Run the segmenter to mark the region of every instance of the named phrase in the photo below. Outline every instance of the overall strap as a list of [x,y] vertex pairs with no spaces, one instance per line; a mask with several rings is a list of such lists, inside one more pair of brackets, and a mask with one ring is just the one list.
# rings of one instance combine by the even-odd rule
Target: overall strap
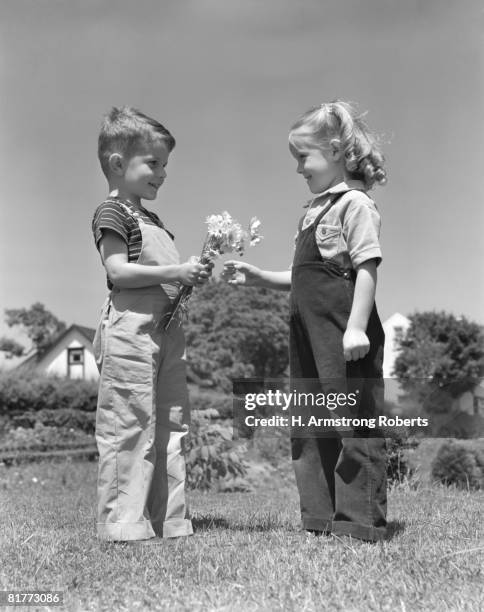
[[[118,204],[137,224],[139,227],[140,222],[145,223],[139,211],[133,209],[126,204],[120,200],[116,199],[108,199],[104,202],[114,203]],[[175,237],[174,234],[170,232],[156,214],[149,211],[143,208],[143,213],[152,221],[154,225],[165,231],[173,241]]]
[[325,205],[314,221],[312,225],[315,229],[320,222],[322,218],[328,211],[342,196],[351,191],[360,191],[366,193],[364,190],[355,188],[348,188],[347,190],[340,192],[331,195],[329,202]]
[[116,199],[106,199],[105,202],[119,205],[129,217],[130,217],[139,225],[140,216],[138,212],[131,209],[130,207],[120,200]]
[[[324,205],[322,211],[317,216],[311,225],[310,225],[304,229],[306,230],[311,227],[313,228],[317,227],[317,225],[322,217],[333,204],[336,200],[332,197],[330,197],[328,202]],[[302,231],[303,224],[305,219],[307,215],[307,211],[306,214],[301,217],[298,224],[298,234]],[[316,198],[315,198],[311,201],[314,202]],[[338,196],[340,194],[335,194]]]

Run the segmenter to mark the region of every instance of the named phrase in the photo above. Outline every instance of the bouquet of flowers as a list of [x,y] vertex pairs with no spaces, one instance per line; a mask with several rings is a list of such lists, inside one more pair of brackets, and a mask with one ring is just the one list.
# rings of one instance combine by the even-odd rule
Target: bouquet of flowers
[[[249,240],[249,246],[254,246],[264,237],[259,234],[260,222],[255,216],[250,220],[249,227],[246,232],[237,221],[232,218],[226,210],[221,214],[207,216],[208,230],[199,261],[203,265],[213,262],[217,257],[225,253],[237,252],[241,257],[244,253],[246,240]],[[175,299],[167,323],[163,329],[167,330],[175,318],[187,312],[187,304],[193,290],[192,286],[183,286]]]

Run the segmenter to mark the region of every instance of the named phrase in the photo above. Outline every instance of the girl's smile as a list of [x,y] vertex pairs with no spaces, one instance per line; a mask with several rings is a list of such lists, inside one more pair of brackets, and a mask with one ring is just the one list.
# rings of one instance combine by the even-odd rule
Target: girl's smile
[[297,172],[303,176],[307,183],[309,190],[314,194],[320,193],[328,189],[334,185],[344,180],[344,167],[339,148],[333,142],[325,148],[317,145],[309,138],[297,132],[293,132],[290,136],[289,143],[290,152],[297,161]]

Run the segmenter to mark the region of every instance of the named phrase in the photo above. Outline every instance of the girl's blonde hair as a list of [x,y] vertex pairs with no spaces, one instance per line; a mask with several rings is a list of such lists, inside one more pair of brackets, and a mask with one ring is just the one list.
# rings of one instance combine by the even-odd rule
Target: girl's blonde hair
[[350,178],[362,180],[368,189],[372,188],[375,182],[382,185],[386,183],[386,172],[384,168],[384,158],[381,152],[376,138],[370,131],[362,117],[351,104],[340,100],[335,100],[334,102],[324,103],[305,112],[291,127],[290,134],[301,127],[307,129],[314,141],[325,148],[333,137],[340,140],[344,156],[346,170]]

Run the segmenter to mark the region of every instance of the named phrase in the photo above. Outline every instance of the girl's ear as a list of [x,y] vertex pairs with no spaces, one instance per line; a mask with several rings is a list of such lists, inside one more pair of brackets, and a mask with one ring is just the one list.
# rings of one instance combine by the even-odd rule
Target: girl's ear
[[333,161],[338,161],[341,159],[342,155],[342,151],[341,142],[339,139],[334,138],[330,140],[330,150]]
[[121,176],[124,170],[123,159],[122,155],[118,153],[113,153],[109,156],[108,163],[110,169],[113,173]]

